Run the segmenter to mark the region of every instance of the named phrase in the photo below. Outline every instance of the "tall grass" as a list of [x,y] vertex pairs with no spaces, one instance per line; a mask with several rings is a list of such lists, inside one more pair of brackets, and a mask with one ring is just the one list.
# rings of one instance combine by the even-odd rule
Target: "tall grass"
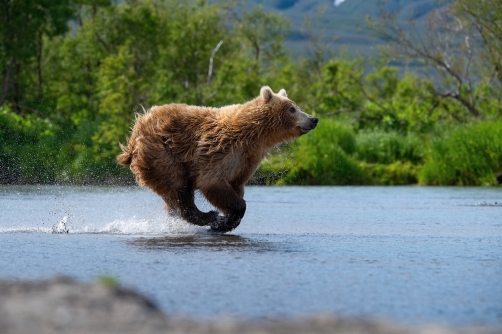
[[419,178],[420,184],[437,185],[497,185],[496,175],[502,172],[502,121],[485,121],[480,123],[460,127],[453,130],[432,142],[426,154],[425,163],[420,174]]
[[424,149],[424,139],[415,134],[409,133],[404,135],[396,131],[386,131],[378,129],[360,131],[356,137],[356,143],[357,147],[356,158],[360,161],[360,165],[363,170],[367,184],[380,185],[401,185],[414,184],[418,183],[418,176],[420,169],[420,165],[423,161]]

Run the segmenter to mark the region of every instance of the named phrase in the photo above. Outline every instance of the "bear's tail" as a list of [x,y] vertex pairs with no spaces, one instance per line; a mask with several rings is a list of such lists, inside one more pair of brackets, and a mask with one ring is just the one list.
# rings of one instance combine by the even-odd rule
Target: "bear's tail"
[[132,159],[132,154],[130,146],[124,146],[121,144],[119,144],[121,149],[123,153],[118,156],[117,159],[119,163],[125,167],[127,167],[131,165]]

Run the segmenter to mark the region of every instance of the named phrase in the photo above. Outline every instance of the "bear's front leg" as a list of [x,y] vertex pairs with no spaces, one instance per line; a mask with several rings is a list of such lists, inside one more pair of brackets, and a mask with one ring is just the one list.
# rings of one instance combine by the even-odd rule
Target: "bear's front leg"
[[225,214],[225,219],[219,219],[210,224],[212,231],[225,233],[234,229],[238,226],[246,211],[246,201],[240,197],[229,183],[225,181],[221,181],[223,182],[201,190],[210,203],[220,210]]

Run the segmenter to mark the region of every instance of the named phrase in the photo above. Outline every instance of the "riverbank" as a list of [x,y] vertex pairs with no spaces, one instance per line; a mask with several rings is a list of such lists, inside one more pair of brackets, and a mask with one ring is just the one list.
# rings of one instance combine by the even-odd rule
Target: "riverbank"
[[123,334],[134,333],[208,333],[228,334],[233,333],[247,334],[256,333],[264,334],[271,333],[340,333],[378,334],[431,333],[437,334],[468,333],[496,333],[496,329],[482,328],[474,328],[461,330],[439,326],[422,326],[418,328],[404,327],[389,322],[360,319],[340,318],[334,315],[320,315],[308,318],[281,319],[253,322],[222,318],[208,321],[199,321],[188,319],[172,318],[160,311],[155,304],[136,292],[115,285],[113,281],[105,279],[92,284],[80,283],[65,277],[57,277],[52,279],[37,281],[24,281],[0,280],[0,332],[5,334],[40,333],[119,333]]
[[[254,185],[426,185],[495,186],[502,184],[502,122],[490,120],[455,126],[437,126],[435,130],[425,133],[404,133],[393,130],[372,129],[356,130],[351,126],[331,118],[321,118],[318,126],[314,131],[292,143],[278,147],[262,162],[249,184]],[[0,147],[0,184],[47,184],[70,185],[130,185],[136,183],[129,169],[120,167],[116,161],[117,152],[101,158],[95,153],[81,151],[68,156],[59,144],[49,144],[42,141],[35,145],[22,146],[7,140]],[[53,155],[55,159],[46,159]]]

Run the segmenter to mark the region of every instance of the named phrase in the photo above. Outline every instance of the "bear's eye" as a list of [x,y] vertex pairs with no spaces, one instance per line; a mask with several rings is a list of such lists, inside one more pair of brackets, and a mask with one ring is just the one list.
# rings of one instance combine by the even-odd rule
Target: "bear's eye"
[[288,110],[292,113],[295,113],[296,111],[297,110],[293,107],[292,107]]

